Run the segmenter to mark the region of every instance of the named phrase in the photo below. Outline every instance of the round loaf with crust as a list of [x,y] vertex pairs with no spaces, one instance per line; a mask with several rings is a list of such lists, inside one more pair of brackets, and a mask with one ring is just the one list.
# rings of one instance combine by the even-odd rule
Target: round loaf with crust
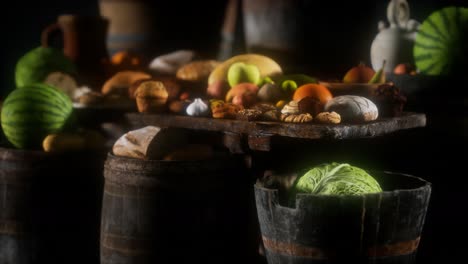
[[346,95],[335,97],[326,103],[324,110],[328,112],[336,112],[340,115],[343,122],[366,122],[376,120],[378,116],[378,111],[377,107],[373,102],[366,98],[361,96]]

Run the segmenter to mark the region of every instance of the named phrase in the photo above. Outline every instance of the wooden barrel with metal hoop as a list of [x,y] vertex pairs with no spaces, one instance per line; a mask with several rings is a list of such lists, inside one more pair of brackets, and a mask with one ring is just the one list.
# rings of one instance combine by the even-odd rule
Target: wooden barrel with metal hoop
[[330,195],[318,195],[298,194],[295,208],[286,207],[279,204],[279,194],[277,189],[268,188],[259,183],[255,185],[256,202],[262,237],[267,259],[269,264],[284,263],[300,264],[335,263],[377,263],[381,264],[400,263],[408,264],[415,263],[416,254],[422,231],[431,192],[431,184],[423,179],[407,175],[395,173],[375,173],[371,174],[377,179],[384,191],[380,193],[350,196]]
[[117,156],[109,154],[105,164],[104,174],[105,180],[101,222],[101,264],[189,263],[248,263],[250,257],[256,254],[256,243],[249,243],[249,233],[250,215],[249,201],[253,201],[252,181],[247,172],[242,158],[229,155],[208,160],[182,161],[143,160]]

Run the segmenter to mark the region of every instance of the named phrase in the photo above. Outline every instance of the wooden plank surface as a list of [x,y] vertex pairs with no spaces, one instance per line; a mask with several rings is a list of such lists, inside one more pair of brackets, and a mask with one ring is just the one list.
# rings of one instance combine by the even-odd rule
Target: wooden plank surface
[[426,118],[425,114],[419,113],[405,112],[402,116],[391,118],[382,118],[372,122],[356,124],[349,124],[329,125],[312,123],[300,124],[277,122],[255,121],[250,121],[222,119],[216,119],[204,117],[194,117],[173,115],[155,114],[131,113],[125,114],[125,119],[133,129],[139,128],[150,125],[165,127],[175,127],[199,130],[227,132],[231,133],[244,134],[257,137],[279,136],[308,139],[343,139],[373,137],[380,136],[401,130],[426,126]]

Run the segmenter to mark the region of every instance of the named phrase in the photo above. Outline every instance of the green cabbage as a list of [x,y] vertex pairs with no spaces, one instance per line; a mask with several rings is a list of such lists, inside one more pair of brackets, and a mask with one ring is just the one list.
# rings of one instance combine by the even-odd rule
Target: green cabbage
[[364,170],[347,164],[331,163],[320,165],[311,169],[302,176],[297,178],[290,191],[290,200],[295,201],[296,194],[301,193],[328,195],[359,195],[369,193],[383,192],[378,182]]

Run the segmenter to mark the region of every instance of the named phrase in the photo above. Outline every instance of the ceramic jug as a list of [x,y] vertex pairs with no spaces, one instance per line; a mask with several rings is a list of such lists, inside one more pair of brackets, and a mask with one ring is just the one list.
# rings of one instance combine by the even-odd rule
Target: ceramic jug
[[420,23],[410,18],[410,11],[409,6],[406,0],[391,0],[387,7],[387,18],[390,26],[386,26],[386,22],[380,21],[378,26],[380,31],[376,36],[371,45],[371,61],[373,69],[377,71],[381,68],[384,60],[386,61],[384,72],[392,72],[396,65],[400,63],[413,63],[413,51],[412,53],[416,33]]
[[63,53],[75,63],[78,73],[78,83],[86,85],[95,90],[100,90],[106,74],[104,65],[108,58],[106,47],[106,38],[108,26],[108,20],[100,16],[86,16],[66,14],[58,16],[57,21],[49,25],[42,31],[41,40],[41,44],[45,47],[52,46],[52,37],[58,33],[62,36]]
[[155,47],[155,40],[157,36],[155,26],[155,20],[154,3],[150,0],[99,0],[99,11],[102,16],[107,18],[110,22],[106,43],[108,51],[111,56],[120,51],[126,50],[145,56],[153,56],[153,50]]

